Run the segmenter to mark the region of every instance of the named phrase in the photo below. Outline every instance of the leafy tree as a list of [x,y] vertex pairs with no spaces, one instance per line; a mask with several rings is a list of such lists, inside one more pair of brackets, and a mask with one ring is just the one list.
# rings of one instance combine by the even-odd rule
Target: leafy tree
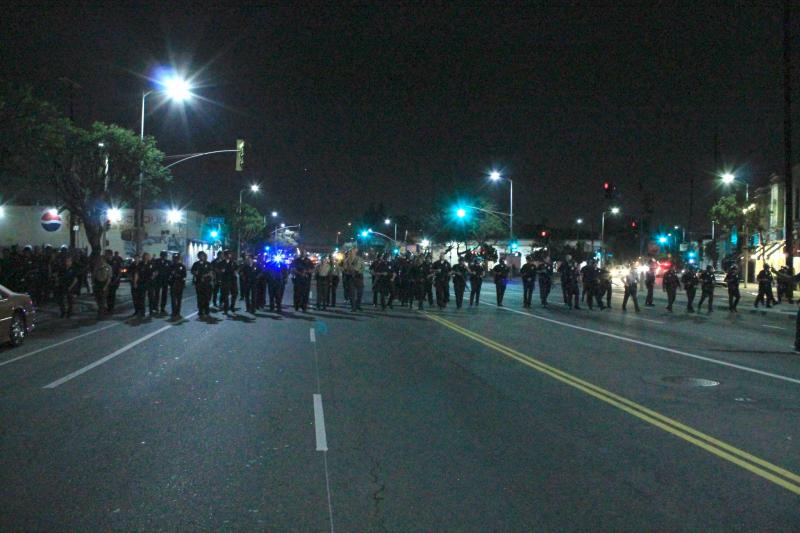
[[237,238],[241,235],[242,242],[250,244],[258,237],[262,236],[265,226],[263,214],[259,212],[257,208],[247,203],[243,203],[239,211],[238,203],[230,212],[228,220],[232,220],[231,229],[231,238]]
[[143,193],[147,198],[157,194],[161,185],[170,179],[170,172],[162,166],[164,154],[156,148],[154,139],[148,136],[143,142],[133,131],[111,124],[96,122],[88,130],[78,127],[58,113],[49,103],[36,99],[28,89],[16,89],[6,84],[0,86],[0,172],[20,177],[38,190],[52,190],[60,204],[82,220],[93,258],[99,256],[102,248],[101,238],[107,210],[110,206],[134,201],[138,194],[140,170],[143,174]]
[[[479,243],[488,243],[507,236],[507,221],[503,215],[497,213],[497,206],[484,198],[475,198],[465,201],[452,198],[448,198],[443,201],[439,210],[428,219],[426,226],[435,229],[431,237],[440,242],[451,241],[466,243],[470,241],[475,241]],[[458,217],[456,211],[460,206],[466,211],[463,218]]]
[[[766,216],[766,207],[758,202],[748,205],[744,202],[739,200],[734,194],[723,196],[710,210],[708,215],[718,223],[721,228],[727,231],[731,231],[734,226],[741,229],[746,227],[749,234],[759,234],[759,242],[763,242],[763,234],[766,229],[764,223]],[[740,248],[744,244],[740,240],[739,244]]]

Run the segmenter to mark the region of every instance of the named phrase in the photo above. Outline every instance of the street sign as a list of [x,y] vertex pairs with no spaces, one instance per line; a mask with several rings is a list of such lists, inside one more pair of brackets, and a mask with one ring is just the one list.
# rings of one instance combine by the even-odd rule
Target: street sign
[[207,217],[206,222],[207,224],[211,225],[215,225],[224,224],[225,222],[225,218],[216,216],[214,217]]

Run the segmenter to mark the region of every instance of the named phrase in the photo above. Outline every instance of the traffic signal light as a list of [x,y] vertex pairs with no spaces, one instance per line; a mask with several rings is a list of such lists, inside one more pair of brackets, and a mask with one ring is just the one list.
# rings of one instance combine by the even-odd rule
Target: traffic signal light
[[543,230],[540,232],[540,236],[543,238],[545,238],[549,237],[550,233],[548,230]]
[[236,139],[236,162],[235,171],[242,171],[244,165],[245,143],[244,139]]
[[516,240],[509,242],[509,246],[512,252],[516,252],[518,249],[519,245],[517,241]]
[[603,184],[603,190],[605,198],[611,200],[613,197],[614,186],[612,182],[608,181],[604,181]]
[[630,226],[632,229],[636,229],[638,225],[636,221],[637,220],[632,220],[630,224]]

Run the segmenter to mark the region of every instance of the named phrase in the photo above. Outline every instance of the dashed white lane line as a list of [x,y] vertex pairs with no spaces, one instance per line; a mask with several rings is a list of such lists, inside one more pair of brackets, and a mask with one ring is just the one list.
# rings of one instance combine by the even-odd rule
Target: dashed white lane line
[[[666,352],[740,370],[800,385],[800,379],[794,378],[720,360],[642,341],[630,338],[561,321],[505,307],[501,307],[502,310],[527,316],[539,320],[590,333]],[[496,307],[494,304],[489,303],[487,304]]]
[[[173,327],[171,324],[163,327],[140,338],[105,356],[63,377],[42,387],[48,389],[53,389],[97,367],[126,352],[132,348]],[[198,313],[195,312],[184,318],[190,318]]]
[[117,322],[81,334],[35,350],[2,362],[0,362],[0,367],[7,365],[14,362],[37,354],[42,352],[82,338],[108,329],[119,325],[121,323]]
[[316,343],[315,329],[314,328],[310,328],[309,332],[310,342],[312,343]]
[[786,328],[778,326],[762,324],[762,327],[768,328],[772,329],[785,330]]
[[327,444],[322,398],[320,394],[314,394],[313,397],[315,423],[316,439],[316,451],[327,451],[328,449]]

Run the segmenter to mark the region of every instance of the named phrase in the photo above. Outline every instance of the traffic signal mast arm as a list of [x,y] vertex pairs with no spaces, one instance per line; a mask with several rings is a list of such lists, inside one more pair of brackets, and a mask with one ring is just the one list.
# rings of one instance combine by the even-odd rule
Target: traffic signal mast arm
[[196,158],[216,154],[221,153],[225,153],[238,152],[238,149],[227,149],[223,150],[219,150],[207,152],[199,153],[192,154],[167,165],[163,168],[169,168],[174,166],[185,161]]

